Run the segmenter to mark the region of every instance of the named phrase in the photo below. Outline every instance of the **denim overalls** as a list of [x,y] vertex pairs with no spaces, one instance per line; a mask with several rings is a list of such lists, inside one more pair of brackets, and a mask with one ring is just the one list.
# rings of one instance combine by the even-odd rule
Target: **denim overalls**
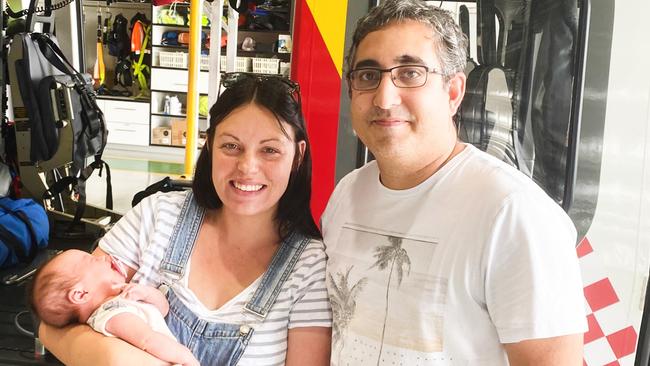
[[[202,365],[233,366],[237,364],[250,340],[254,331],[252,324],[233,324],[208,322],[199,318],[187,308],[171,289],[167,294],[170,308],[166,321],[170,329],[180,342],[189,348]],[[299,233],[292,232],[279,247],[253,296],[244,307],[243,311],[255,315],[258,322],[263,322],[271,308],[309,240]],[[181,209],[180,215],[171,235],[170,244],[164,255],[161,266],[162,275],[169,284],[180,280],[184,276],[187,262],[191,255],[204,215],[204,209],[198,206],[190,190]]]

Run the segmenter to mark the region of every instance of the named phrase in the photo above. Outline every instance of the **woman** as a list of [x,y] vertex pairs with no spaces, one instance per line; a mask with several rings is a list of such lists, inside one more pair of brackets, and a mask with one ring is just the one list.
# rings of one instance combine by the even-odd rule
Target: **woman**
[[[198,158],[192,191],[159,194],[146,198],[118,222],[101,241],[95,254],[110,254],[128,265],[128,279],[150,285],[168,287],[167,297],[171,308],[166,322],[179,341],[191,349],[202,365],[329,365],[331,314],[325,284],[325,255],[320,233],[309,211],[311,164],[309,146],[301,110],[297,85],[285,79],[244,74],[226,74],[222,83],[226,89],[210,111],[211,118],[207,141]],[[40,336],[46,347],[67,364],[151,364],[156,361],[140,350],[115,339],[99,336],[83,325],[59,329],[41,326]]]

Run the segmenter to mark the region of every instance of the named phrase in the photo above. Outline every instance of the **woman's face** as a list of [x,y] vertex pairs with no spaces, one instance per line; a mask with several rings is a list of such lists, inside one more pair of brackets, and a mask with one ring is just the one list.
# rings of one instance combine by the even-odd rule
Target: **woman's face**
[[234,109],[221,123],[216,126],[214,140],[211,147],[212,157],[212,179],[217,193],[223,204],[224,210],[240,215],[275,214],[279,200],[286,190],[296,154],[303,156],[306,145],[305,141],[295,142],[293,129],[289,124],[282,122],[283,127],[289,136],[284,135],[275,116],[268,110],[253,103]]

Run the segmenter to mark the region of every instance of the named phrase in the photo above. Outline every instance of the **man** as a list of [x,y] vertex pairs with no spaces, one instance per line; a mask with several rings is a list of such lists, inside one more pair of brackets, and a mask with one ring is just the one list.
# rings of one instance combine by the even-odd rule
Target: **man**
[[418,0],[386,0],[358,22],[347,62],[347,79],[350,90],[352,127],[377,160],[349,174],[339,183],[322,218],[324,238],[328,253],[328,286],[334,314],[332,361],[333,365],[582,365],[582,334],[586,329],[581,279],[575,251],[576,231],[564,211],[526,176],[502,162],[459,140],[453,119],[465,92],[466,39],[448,13]]

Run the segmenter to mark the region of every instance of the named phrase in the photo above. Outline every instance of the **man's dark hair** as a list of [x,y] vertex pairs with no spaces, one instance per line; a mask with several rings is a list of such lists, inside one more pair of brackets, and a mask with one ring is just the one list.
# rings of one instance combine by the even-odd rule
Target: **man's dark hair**
[[379,30],[389,24],[407,21],[415,21],[428,26],[432,31],[436,46],[436,53],[439,58],[441,68],[446,80],[457,72],[463,72],[467,62],[467,39],[448,11],[444,10],[420,0],[384,0],[378,6],[371,9],[369,13],[358,20],[353,37],[352,44],[348,51],[346,59],[346,72],[352,70],[353,64],[359,44],[369,33]]
[[[192,189],[199,205],[208,209],[216,209],[221,208],[223,204],[216,191],[212,179],[212,153],[216,127],[235,109],[252,103],[268,110],[274,114],[282,131],[295,142],[296,150],[292,170],[286,190],[279,200],[277,213],[275,218],[278,224],[279,234],[283,239],[294,230],[314,238],[322,238],[320,231],[315,223],[310,210],[311,186],[311,163],[310,146],[306,130],[300,102],[294,98],[294,91],[285,83],[276,78],[263,78],[249,77],[237,82],[226,89],[210,110],[210,125],[207,131],[207,139],[197,161]],[[301,141],[305,141],[306,147],[301,160],[298,144]],[[292,128],[294,136],[282,126],[282,122],[289,124]]]

